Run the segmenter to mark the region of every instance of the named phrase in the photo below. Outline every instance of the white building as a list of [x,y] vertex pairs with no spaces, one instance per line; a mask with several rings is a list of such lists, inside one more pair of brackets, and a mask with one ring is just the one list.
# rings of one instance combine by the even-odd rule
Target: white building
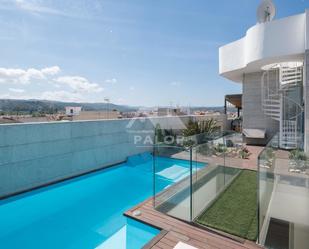
[[[243,92],[242,102],[243,130],[248,143],[265,143],[278,133],[278,141],[275,152],[270,148],[259,160],[269,163],[265,166],[260,163],[259,172],[258,197],[259,205],[258,242],[267,248],[309,249],[309,173],[304,170],[309,170],[306,159],[297,158],[294,162],[300,165],[304,172],[297,174],[290,170],[292,161],[289,157],[291,149],[303,149],[309,153],[309,77],[305,77],[309,74],[309,9],[300,14],[280,19],[274,19],[275,13],[275,7],[270,0],[263,0],[258,10],[258,23],[245,32],[244,37],[220,48],[219,52],[220,62],[219,69],[222,76],[235,82],[242,84]],[[280,158],[280,154],[285,153],[286,157]]]
[[[275,133],[279,132],[280,136],[280,146],[286,149],[300,147],[304,144],[307,151],[309,150],[309,95],[308,91],[309,87],[309,81],[305,78],[309,57],[309,12],[307,9],[304,13],[276,20],[272,20],[275,13],[271,1],[265,0],[261,6],[258,13],[258,23],[248,30],[243,38],[228,44],[220,48],[219,53],[220,60],[219,71],[222,76],[235,82],[241,83],[243,87],[243,129],[248,131],[248,141],[252,142],[250,134],[254,134],[254,129],[265,131],[266,138],[270,138]],[[253,142],[259,142],[256,138]]]
[[180,108],[170,108],[166,107],[168,108],[159,107],[158,110],[158,116],[177,116],[184,115],[184,114],[181,110]]
[[68,106],[66,107],[65,108],[65,112],[67,116],[75,116],[79,115],[82,109],[82,107],[72,107]]

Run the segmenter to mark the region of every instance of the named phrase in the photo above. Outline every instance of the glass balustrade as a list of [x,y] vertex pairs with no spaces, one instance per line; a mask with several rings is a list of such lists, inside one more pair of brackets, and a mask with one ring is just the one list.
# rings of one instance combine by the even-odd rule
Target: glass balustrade
[[267,248],[278,249],[303,249],[308,248],[309,242],[309,173],[309,156],[300,149],[290,150],[283,150],[278,147],[279,141],[278,136],[275,136],[265,148],[262,152],[259,157],[258,173],[259,177],[258,199],[259,207],[259,227],[258,242]]
[[180,143],[171,145],[162,142],[155,145],[153,154],[154,202],[155,209],[168,215],[187,221],[192,221],[214,201],[217,197],[232,181],[239,172],[242,167],[242,158],[247,155],[242,142],[242,135],[235,133],[215,133],[210,136],[209,134],[201,134],[184,139]]

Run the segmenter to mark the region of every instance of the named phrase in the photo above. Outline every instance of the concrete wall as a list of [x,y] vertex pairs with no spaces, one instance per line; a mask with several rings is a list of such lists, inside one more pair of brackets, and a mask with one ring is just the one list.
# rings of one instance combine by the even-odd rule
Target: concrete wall
[[[257,129],[266,129],[267,135],[269,139],[274,133],[279,132],[279,122],[272,119],[264,114],[262,107],[262,100],[261,93],[262,95],[261,86],[262,72],[258,72],[256,73],[244,74],[243,85],[243,129],[250,129],[248,128]],[[275,73],[270,75],[270,81],[275,81],[276,77]],[[254,141],[258,144],[258,139]],[[249,143],[252,141],[248,141]]]
[[[183,128],[189,117],[164,117],[162,118],[89,121],[38,123],[18,124],[10,124],[0,125],[0,197],[8,195],[36,187],[66,178],[125,161],[128,156],[148,151],[153,151],[148,139],[144,144],[144,139],[148,136],[153,137],[155,124],[160,123],[161,128],[167,129],[176,128]],[[142,138],[136,143],[136,136]]]
[[[113,164],[125,161],[128,156],[149,150],[149,148],[134,146],[133,141],[133,134],[129,133],[126,128],[129,120],[113,120],[109,121],[70,122],[48,123],[17,124],[9,125],[0,125],[0,196],[2,196],[32,188],[61,179],[79,174]],[[148,123],[134,122],[133,129],[144,129]]]

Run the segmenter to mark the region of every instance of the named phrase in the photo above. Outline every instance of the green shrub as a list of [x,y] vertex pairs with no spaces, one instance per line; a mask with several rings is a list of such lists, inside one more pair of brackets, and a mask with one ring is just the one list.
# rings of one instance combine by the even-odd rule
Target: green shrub
[[299,149],[295,149],[297,150],[292,150],[289,155],[289,159],[294,160],[299,160],[306,161],[308,159],[307,156],[304,151],[303,151]]
[[186,129],[183,131],[183,135],[187,137],[187,136],[191,136],[204,133],[209,134],[211,134],[218,130],[220,128],[218,125],[216,120],[212,119],[201,121],[193,121],[191,118],[188,122]]
[[245,147],[242,147],[239,152],[239,157],[242,159],[247,159],[249,158],[251,154],[249,150]]

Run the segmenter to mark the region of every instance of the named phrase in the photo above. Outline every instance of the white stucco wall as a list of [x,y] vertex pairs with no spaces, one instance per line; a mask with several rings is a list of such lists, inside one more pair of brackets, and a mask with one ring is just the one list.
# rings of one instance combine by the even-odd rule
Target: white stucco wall
[[306,43],[305,41],[306,45],[306,50],[308,50],[309,48],[309,9],[306,9],[305,15],[306,13],[306,35],[305,33],[306,37],[305,36]]
[[277,62],[295,60],[303,60],[306,45],[306,13],[297,15],[260,24],[255,25],[248,30],[245,37],[239,40],[226,45],[219,49],[219,71],[221,75],[236,82],[242,82],[242,75],[245,73],[249,73],[259,71],[263,65]]

